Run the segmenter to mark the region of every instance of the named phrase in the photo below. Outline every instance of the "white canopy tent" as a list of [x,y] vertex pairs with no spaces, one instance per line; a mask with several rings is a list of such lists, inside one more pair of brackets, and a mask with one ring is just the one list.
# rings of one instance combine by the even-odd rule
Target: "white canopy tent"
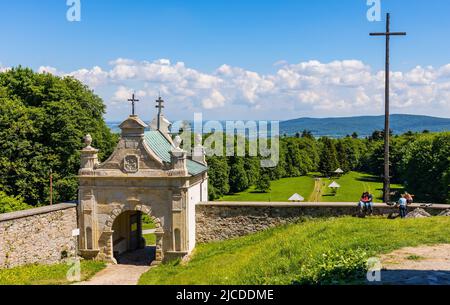
[[342,174],[345,172],[340,168],[339,168],[333,173],[338,174]]
[[333,183],[332,183],[327,187],[331,188],[336,189],[341,187],[337,182],[333,181]]
[[290,197],[289,200],[289,201],[294,202],[300,202],[304,201],[304,198],[300,195],[296,193]]

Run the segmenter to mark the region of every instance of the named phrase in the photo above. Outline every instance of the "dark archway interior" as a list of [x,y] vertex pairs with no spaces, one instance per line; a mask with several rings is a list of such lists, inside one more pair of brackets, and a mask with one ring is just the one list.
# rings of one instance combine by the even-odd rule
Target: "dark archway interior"
[[125,211],[115,218],[113,225],[113,247],[114,257],[119,264],[140,265],[150,265],[155,258],[155,252],[156,248],[155,243],[155,238],[152,237],[154,229],[151,229],[151,222],[149,225],[149,217],[139,211]]

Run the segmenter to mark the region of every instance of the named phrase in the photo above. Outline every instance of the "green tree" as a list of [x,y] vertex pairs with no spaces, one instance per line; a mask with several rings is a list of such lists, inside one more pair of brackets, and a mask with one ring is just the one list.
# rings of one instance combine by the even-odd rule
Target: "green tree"
[[209,194],[209,199],[214,200],[219,198],[226,194],[228,194],[230,190],[228,172],[229,174],[229,167],[227,161],[225,157],[215,156],[207,157],[208,167],[209,184],[208,188]]
[[247,175],[244,167],[244,163],[243,158],[239,157],[230,157],[230,167],[229,178],[230,192],[233,193],[237,193],[246,190],[249,186]]
[[312,131],[308,130],[307,131],[306,129],[302,131],[302,133],[301,137],[304,138],[314,139],[314,137]]
[[263,193],[270,191],[271,185],[270,178],[268,174],[264,172],[260,174],[258,179],[256,183],[256,188],[255,186],[256,191]]
[[415,141],[410,141],[406,147],[402,161],[402,165],[400,168],[401,174],[406,186],[410,192],[416,195],[417,200],[428,202],[449,202],[450,166],[450,133],[443,133],[441,134],[428,135],[426,134],[421,136]]
[[337,158],[339,165],[339,166],[344,172],[348,172],[352,169],[351,168],[349,157],[350,152],[353,149],[349,149],[348,144],[347,146],[348,143],[341,140],[337,142],[335,147],[336,147]]
[[336,170],[339,166],[336,149],[332,139],[325,137],[321,139],[323,146],[320,157],[319,167],[319,171],[324,175],[328,176]]
[[34,205],[40,205],[49,203],[49,172],[53,170],[54,186],[54,201],[63,201],[76,199],[77,193],[77,181],[76,176],[79,166],[79,151],[83,146],[82,137],[90,132],[94,140],[93,145],[100,150],[99,157],[102,160],[112,152],[118,137],[112,134],[103,119],[105,107],[101,99],[82,83],[70,77],[61,78],[48,74],[38,74],[29,69],[19,67],[0,74],[0,189],[9,194],[22,197],[27,204]]
[[0,192],[0,214],[2,213],[6,213],[23,210],[31,208],[31,206],[30,206],[25,203],[24,203],[22,199],[18,197],[9,196],[5,193],[1,191]]

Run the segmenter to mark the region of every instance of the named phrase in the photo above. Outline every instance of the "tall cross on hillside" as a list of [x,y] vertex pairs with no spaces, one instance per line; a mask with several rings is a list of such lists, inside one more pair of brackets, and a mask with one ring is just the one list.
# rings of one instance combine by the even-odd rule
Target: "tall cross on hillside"
[[135,116],[135,102],[139,102],[139,100],[135,98],[135,94],[133,92],[132,97],[133,98],[127,100],[132,103],[132,116]]
[[386,52],[385,75],[385,111],[384,146],[384,170],[383,193],[383,198],[385,203],[390,203],[390,165],[389,161],[390,149],[390,119],[389,121],[390,113],[389,95],[390,89],[390,82],[389,78],[390,70],[390,36],[405,36],[407,32],[390,32],[390,15],[391,14],[387,13],[386,24],[386,32],[382,33],[370,33],[370,36],[386,36]]
[[163,102],[164,104],[164,100],[159,96],[159,97],[156,101],[157,105],[154,107],[158,109],[157,122],[157,128],[159,131],[160,127],[160,118],[162,113],[162,109],[164,108]]

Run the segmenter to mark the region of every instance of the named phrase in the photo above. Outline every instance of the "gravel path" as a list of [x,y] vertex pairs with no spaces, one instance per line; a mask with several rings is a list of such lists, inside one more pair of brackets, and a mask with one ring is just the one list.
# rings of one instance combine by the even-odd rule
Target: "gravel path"
[[142,274],[146,272],[151,266],[143,266],[123,265],[119,264],[115,265],[111,264],[104,269],[98,273],[92,278],[90,280],[83,282],[75,284],[78,285],[137,285],[138,281]]
[[450,245],[437,245],[433,246],[425,246],[410,248],[405,248],[398,250],[386,255],[382,256],[381,260],[383,268],[381,275],[382,284],[413,285],[450,285]]

